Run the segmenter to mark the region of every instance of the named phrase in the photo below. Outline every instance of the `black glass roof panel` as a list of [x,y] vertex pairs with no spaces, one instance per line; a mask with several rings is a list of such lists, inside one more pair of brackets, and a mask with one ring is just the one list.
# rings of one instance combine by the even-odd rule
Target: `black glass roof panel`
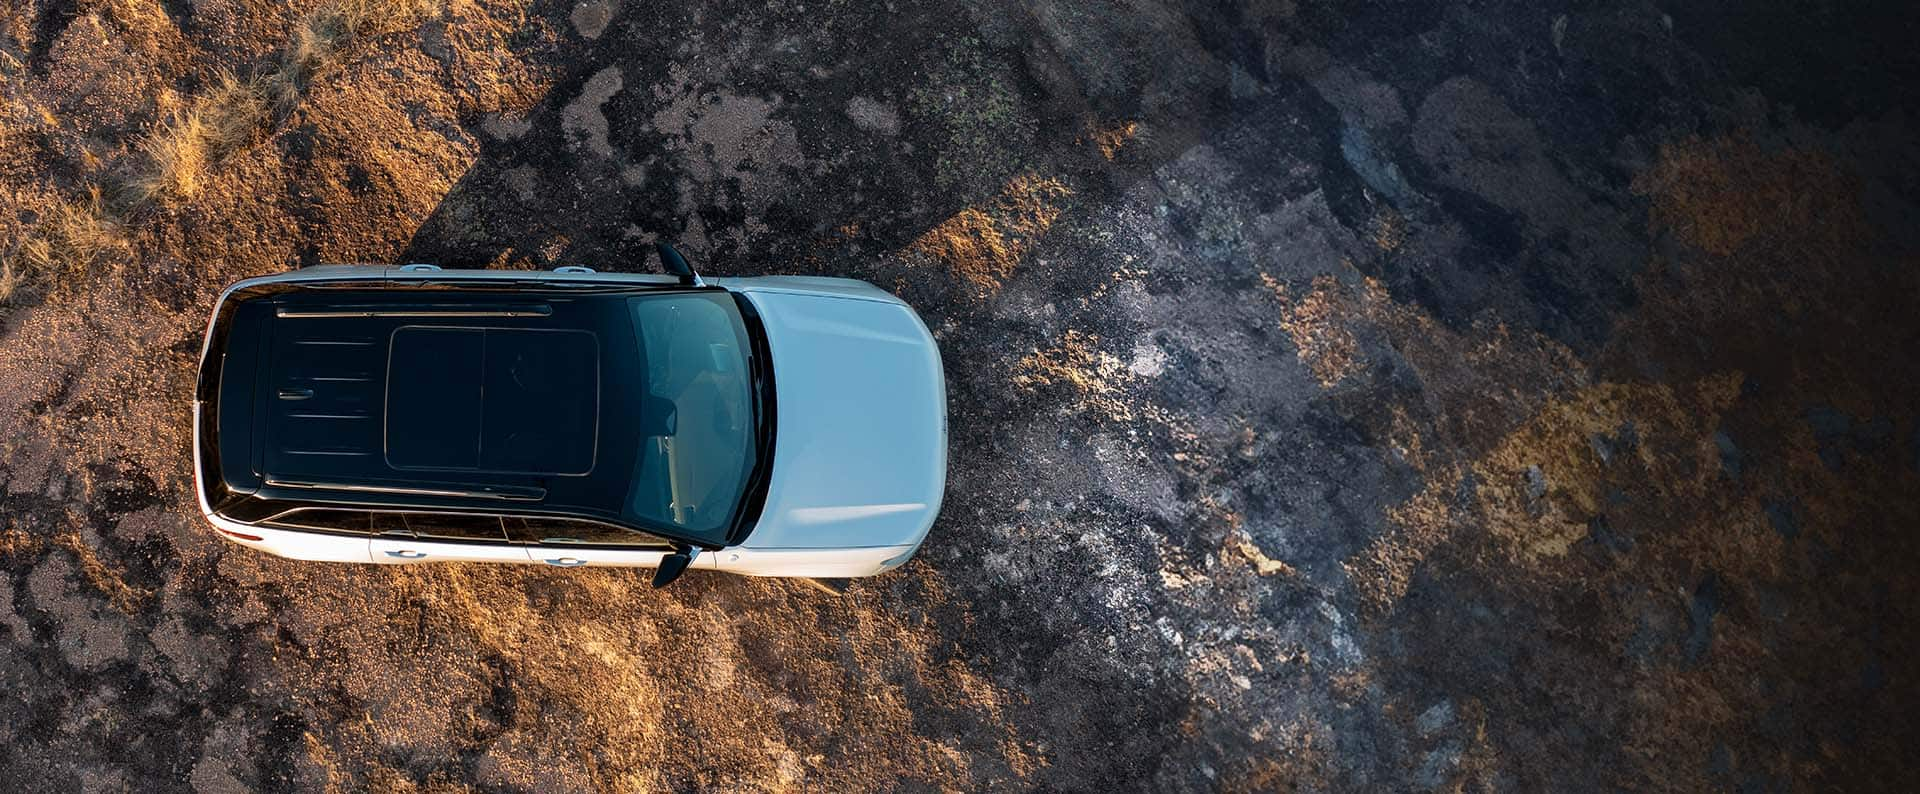
[[597,341],[593,333],[582,330],[409,326],[396,329],[391,336],[383,444],[388,464],[397,469],[459,470],[549,475],[585,475],[593,469],[598,425],[599,386]]

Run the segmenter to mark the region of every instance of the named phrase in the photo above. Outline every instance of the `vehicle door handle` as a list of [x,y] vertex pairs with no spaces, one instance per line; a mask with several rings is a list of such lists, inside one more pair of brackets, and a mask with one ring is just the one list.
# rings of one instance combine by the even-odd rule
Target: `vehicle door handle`
[[585,560],[567,557],[569,558],[547,559],[543,561],[547,564],[562,567],[574,567],[586,564]]
[[426,552],[410,550],[400,550],[398,551],[386,551],[387,556],[396,558],[407,559],[420,559],[429,556]]

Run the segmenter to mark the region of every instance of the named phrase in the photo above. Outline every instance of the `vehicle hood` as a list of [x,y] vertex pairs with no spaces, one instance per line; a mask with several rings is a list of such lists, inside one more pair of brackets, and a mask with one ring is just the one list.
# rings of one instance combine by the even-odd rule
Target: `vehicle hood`
[[944,380],[937,345],[917,314],[898,301],[777,290],[746,290],[765,326],[774,370],[776,434],[769,489],[759,522],[741,545],[752,548],[872,547],[918,544],[937,515],[944,491],[946,462],[946,413]]

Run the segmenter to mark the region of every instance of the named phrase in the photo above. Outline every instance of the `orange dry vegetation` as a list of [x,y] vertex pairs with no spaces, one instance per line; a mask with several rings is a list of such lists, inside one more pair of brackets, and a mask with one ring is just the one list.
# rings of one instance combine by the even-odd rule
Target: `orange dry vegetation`
[[[1021,777],[1037,769],[1036,751],[1011,728],[1003,710],[1019,701],[954,654],[942,582],[922,566],[910,566],[893,585],[914,590],[926,608],[901,609],[892,597],[854,591],[824,611],[814,590],[785,582],[719,583],[693,576],[676,586],[679,598],[664,597],[631,570],[581,571],[563,578],[524,568],[453,564],[378,572],[301,569],[257,554],[223,561],[224,571],[240,580],[351,578],[356,581],[314,581],[286,617],[293,632],[276,650],[276,662],[299,686],[293,695],[315,714],[333,714],[340,698],[359,705],[346,720],[317,727],[307,740],[308,758],[336,782],[383,775],[363,766],[374,759],[486,752],[482,783],[525,789],[648,791],[679,787],[784,790],[810,783],[831,790],[884,790],[905,779],[965,790],[978,772]],[[974,770],[980,758],[932,738],[939,735],[983,736],[1001,748],[992,770]],[[538,765],[526,762],[529,747],[573,749]],[[358,632],[348,616],[379,616],[380,632]],[[394,677],[394,669],[435,670],[431,677]],[[488,702],[506,687],[514,693],[508,706]]]
[[1112,162],[1124,147],[1137,136],[1140,125],[1137,121],[1129,120],[1093,130],[1090,137],[1105,159]]
[[1289,577],[1297,576],[1295,569],[1283,561],[1274,559],[1263,552],[1244,529],[1240,529],[1238,516],[1230,516],[1229,523],[1233,528],[1228,535],[1222,549],[1223,554],[1238,555],[1257,576],[1268,576],[1277,574]]
[[[1390,405],[1373,425],[1425,480],[1423,490],[1388,512],[1390,529],[1345,564],[1372,621],[1422,621],[1421,611],[1402,613],[1402,600],[1427,567],[1444,589],[1468,579],[1537,620],[1546,638],[1514,637],[1569,712],[1609,715],[1629,758],[1604,785],[1701,789],[1716,785],[1698,763],[1729,737],[1754,735],[1780,694],[1771,677],[1792,669],[1804,698],[1846,697],[1869,659],[1909,656],[1914,634],[1877,626],[1865,602],[1912,603],[1903,561],[1913,557],[1912,453],[1898,444],[1851,449],[1836,463],[1807,420],[1808,406],[1830,405],[1860,419],[1904,416],[1911,404],[1895,344],[1859,343],[1861,333],[1888,335],[1910,311],[1911,282],[1834,278],[1873,260],[1856,183],[1820,151],[1768,148],[1737,138],[1672,144],[1635,187],[1652,198],[1655,225],[1672,230],[1691,246],[1678,260],[1655,262],[1599,363],[1580,360],[1555,344],[1491,326],[1459,333],[1371,288],[1342,293],[1344,322],[1364,338],[1383,337],[1423,382],[1419,398]],[[1818,763],[1779,754],[1744,759],[1795,785],[1839,778],[1907,751],[1898,741],[1875,736],[1852,748],[1830,747]],[[1525,687],[1504,687],[1493,677],[1457,713],[1482,739],[1524,732],[1513,717],[1527,708]],[[1465,785],[1561,762],[1474,740],[1457,767]],[[1587,666],[1625,654],[1632,657],[1607,676],[1588,678]],[[1658,351],[1661,379],[1633,375],[1648,351]],[[1894,583],[1886,596],[1869,594],[1874,580]]]
[[1814,242],[1835,243],[1853,240],[1863,231],[1852,197],[1857,193],[1853,181],[1830,156],[1816,150],[1787,147],[1767,149],[1746,136],[1708,141],[1691,137],[1661,147],[1660,163],[1634,180],[1633,192],[1652,197],[1654,225],[1671,228],[1698,248],[1719,256],[1731,256],[1752,240],[1772,238],[1784,232]]
[[[1711,437],[1723,410],[1734,400],[1742,383],[1739,374],[1726,374],[1677,388],[1657,383],[1602,383],[1554,402],[1475,464],[1478,519],[1520,560],[1534,565],[1567,554],[1571,545],[1589,534],[1588,520],[1603,512],[1608,469],[1614,462],[1602,459],[1593,439],[1612,436],[1631,423],[1639,443],[1613,454],[1635,456],[1655,497],[1702,499],[1719,487],[1718,458]],[[1549,488],[1536,506],[1526,493],[1525,478],[1530,467],[1540,466]]]
[[1068,330],[1054,347],[1034,352],[1021,360],[1018,366],[1020,373],[1013,378],[1016,384],[1025,387],[1064,384],[1084,394],[1100,394],[1113,391],[1115,386],[1108,380],[1121,368],[1118,359],[1097,350],[1099,336],[1077,330]]
[[291,112],[316,77],[336,62],[342,49],[358,39],[406,30],[439,11],[438,0],[332,0],[310,10],[295,21],[288,46],[279,54],[277,63],[249,80],[221,71],[198,93],[178,104],[138,146],[148,163],[129,180],[135,193],[145,200],[193,199],[226,161],[260,139],[267,125]]
[[18,554],[30,554],[38,551],[42,544],[38,537],[22,530],[14,529],[10,529],[0,532],[0,556],[10,556]]
[[1379,282],[1367,278],[1352,286],[1331,275],[1316,277],[1302,298],[1277,280],[1263,273],[1263,283],[1282,304],[1282,327],[1293,340],[1299,357],[1323,386],[1330,388],[1374,365],[1359,345],[1360,333],[1382,340],[1423,379],[1423,394],[1395,398],[1380,412],[1384,441],[1427,480],[1425,489],[1387,514],[1390,531],[1344,563],[1370,614],[1387,613],[1405,592],[1414,571],[1433,549],[1454,538],[1464,519],[1453,506],[1460,477],[1474,467],[1474,458],[1491,453],[1507,435],[1544,409],[1554,392],[1586,385],[1588,373],[1566,348],[1537,335],[1517,336],[1500,324],[1481,325],[1463,332],[1446,326],[1417,307],[1396,302]]
[[[1716,495],[1723,489],[1712,435],[1720,422],[1720,413],[1735,398],[1742,380],[1735,372],[1677,386],[1658,383],[1596,383],[1545,404],[1475,458],[1428,467],[1424,454],[1410,456],[1410,462],[1426,470],[1427,484],[1421,492],[1388,512],[1393,531],[1377,539],[1346,565],[1371,612],[1378,615],[1392,610],[1407,588],[1414,569],[1437,547],[1452,540],[1467,526],[1487,532],[1508,564],[1540,574],[1591,535],[1590,519],[1609,511],[1609,489],[1623,483],[1622,465],[1647,498],[1714,507],[1689,514],[1728,518]],[[1764,568],[1772,558],[1772,543],[1751,520],[1715,536],[1742,545],[1713,556],[1741,557]],[[1528,493],[1527,472],[1537,465],[1546,483],[1546,493],[1537,500]],[[1461,503],[1460,481],[1472,477],[1471,502]],[[1632,427],[1633,442],[1607,441]],[[1622,443],[1603,460],[1599,444]],[[1749,518],[1757,514],[1757,506],[1746,505],[1736,515]]]
[[1458,478],[1458,468],[1429,473],[1426,487],[1409,501],[1388,510],[1389,533],[1375,540],[1343,565],[1370,615],[1389,613],[1407,591],[1415,569],[1433,549],[1451,538],[1459,527],[1459,519],[1450,505],[1453,484]]
[[1220,790],[1232,794],[1260,794],[1264,792],[1283,792],[1325,790],[1328,785],[1328,771],[1330,764],[1326,749],[1309,741],[1302,741],[1291,753],[1278,757],[1250,759],[1221,782]]
[[1139,404],[1123,395],[1124,388],[1134,380],[1134,375],[1118,357],[1099,349],[1100,336],[1077,330],[1068,330],[1055,345],[1029,353],[1015,365],[1014,385],[1026,389],[1060,388],[1070,392],[1075,409],[1118,422],[1130,422],[1143,413],[1156,420],[1165,420],[1152,406]]
[[164,123],[140,142],[140,149],[147,159],[146,167],[133,181],[133,188],[141,197],[151,200],[167,197],[190,199],[197,195],[212,172],[260,136],[269,109],[266,95],[259,86],[223,72],[210,85],[173,110]]
[[1380,250],[1389,252],[1396,251],[1405,242],[1407,223],[1404,217],[1392,209],[1386,209],[1373,219],[1372,240]]
[[[113,272],[123,267],[132,250],[121,223],[108,213],[101,193],[96,187],[77,202],[34,197],[46,203],[21,201],[22,206],[32,206],[38,217],[34,223],[2,226],[10,238],[0,242],[0,301],[9,301],[19,294],[35,294],[45,290],[78,287],[94,275]],[[0,201],[0,208],[13,202]]]
[[152,597],[153,593],[129,584],[121,573],[100,559],[90,544],[77,532],[66,532],[55,539],[56,545],[72,553],[81,565],[81,571],[90,584],[109,597],[113,604],[123,612],[134,614]]
[[1360,366],[1360,349],[1347,323],[1353,320],[1354,308],[1344,303],[1344,287],[1331,275],[1316,276],[1311,289],[1304,297],[1295,298],[1287,286],[1267,274],[1261,273],[1262,281],[1282,305],[1281,325],[1295,344],[1297,357],[1306,364],[1323,387],[1330,388],[1337,385]]
[[297,101],[305,86],[318,72],[328,66],[339,48],[356,38],[370,37],[409,29],[439,11],[443,0],[332,0],[311,10],[296,21],[288,47],[282,54],[279,69],[262,80],[262,87],[284,106]]
[[[1794,360],[1782,355],[1783,345],[1799,348],[1802,341],[1851,338],[1870,328],[1883,334],[1910,328],[1914,289],[1911,263],[1887,263],[1870,278],[1877,286],[1866,290],[1833,275],[1875,256],[1874,239],[1885,236],[1867,221],[1861,183],[1827,153],[1813,148],[1765,147],[1744,136],[1706,140],[1691,138],[1661,147],[1661,160],[1633,181],[1635,191],[1651,198],[1651,226],[1670,230],[1707,257],[1657,258],[1639,279],[1645,305],[1621,321],[1606,358],[1632,362],[1650,349],[1667,352],[1667,367],[1686,366],[1694,378],[1724,364],[1687,361],[1710,353],[1737,361],[1734,367],[1764,379],[1788,379],[1843,403],[1863,379],[1891,387],[1899,378],[1906,345],[1888,339],[1842,349],[1829,345],[1801,348],[1806,354]],[[1710,349],[1689,342],[1695,339],[1718,340]],[[1782,337],[1782,322],[1794,323],[1793,334]],[[1791,359],[1792,371],[1777,371]]]
[[1059,179],[1027,173],[1012,178],[992,201],[984,206],[965,208],[917,238],[909,248],[939,260],[980,295],[993,295],[1014,272],[1034,244],[1057,221],[1063,210],[1063,201],[1075,192]]

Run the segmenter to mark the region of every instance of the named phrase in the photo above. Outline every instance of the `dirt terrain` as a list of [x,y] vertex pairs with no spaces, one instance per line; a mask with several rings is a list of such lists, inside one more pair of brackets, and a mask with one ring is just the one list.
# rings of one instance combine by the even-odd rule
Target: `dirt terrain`
[[[0,17],[0,788],[23,791],[1088,790],[1913,790],[1920,467],[1920,144],[1916,12],[1906,3],[1118,2],[1111,0],[693,3],[587,0],[16,0]],[[432,262],[451,267],[653,269],[651,242],[671,238],[707,273],[855,276],[901,294],[940,337],[950,391],[951,475],[943,516],[914,563],[833,598],[801,585],[694,574],[659,592],[633,571],[302,565],[224,544],[197,516],[191,493],[189,387],[210,302],[231,280],[324,262]]]

